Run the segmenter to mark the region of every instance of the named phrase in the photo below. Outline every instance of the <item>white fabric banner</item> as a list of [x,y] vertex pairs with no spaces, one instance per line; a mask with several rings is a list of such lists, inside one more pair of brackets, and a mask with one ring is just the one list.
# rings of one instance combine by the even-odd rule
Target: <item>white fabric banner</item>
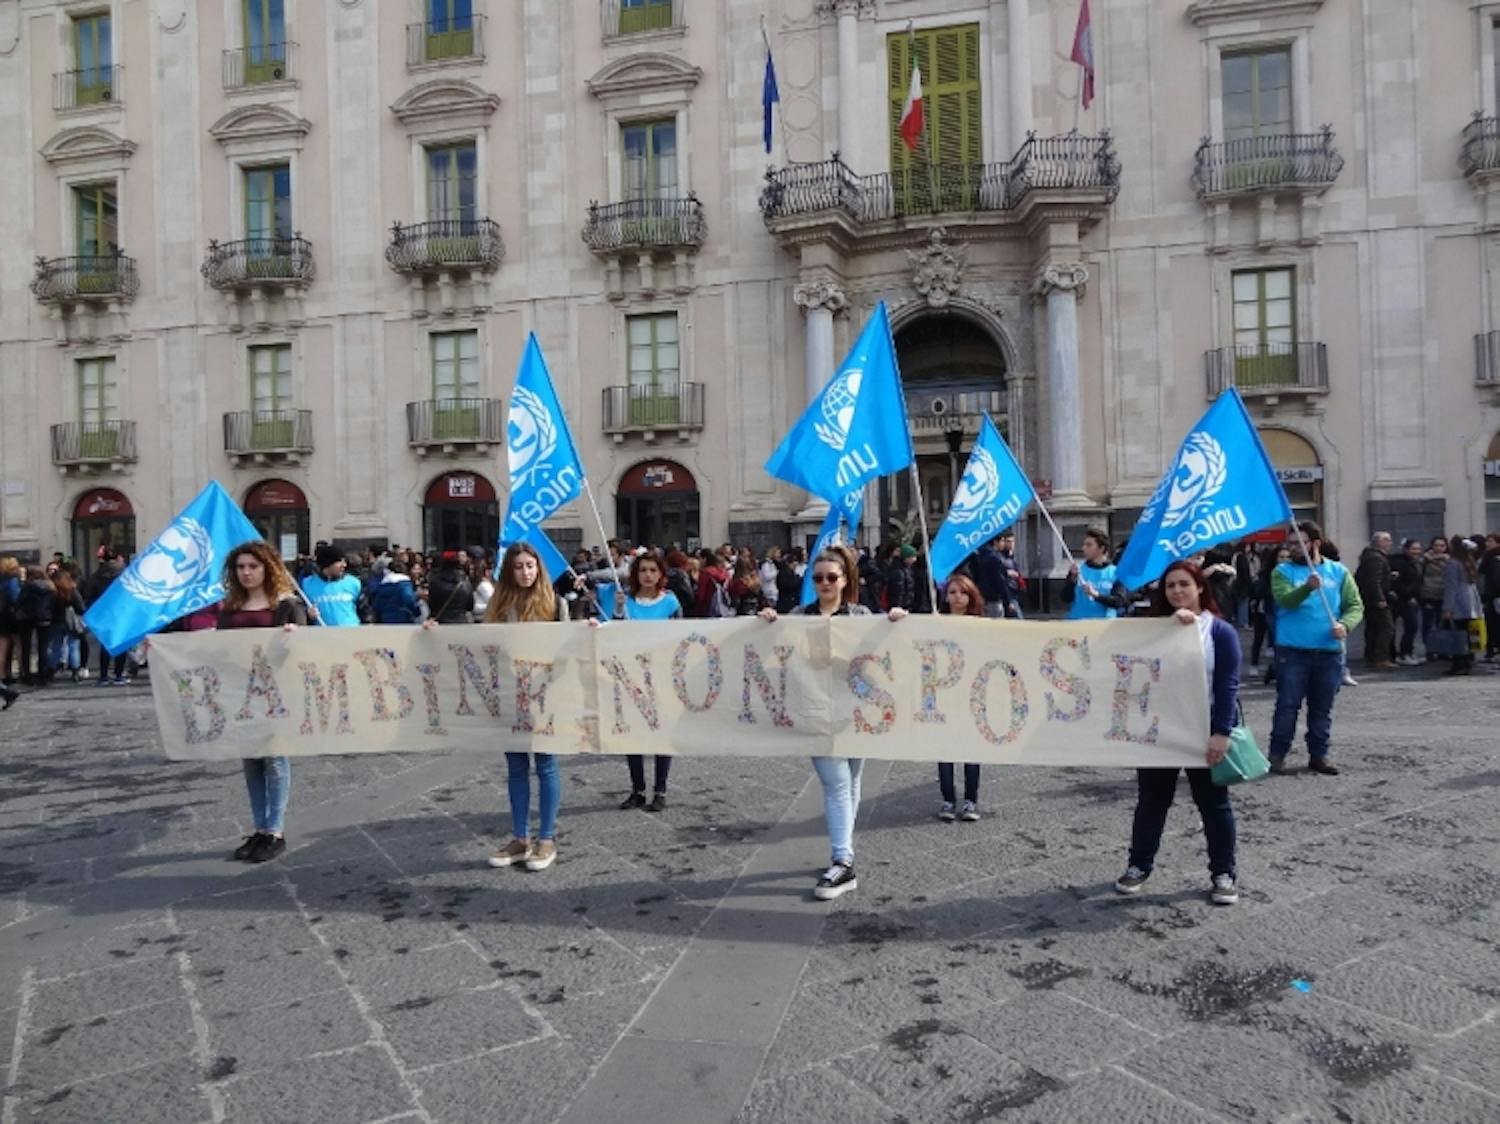
[[493,747],[495,751],[769,756],[814,755],[1074,766],[1201,766],[1208,735],[1208,693],[1199,630],[1170,621],[1020,622],[915,615],[904,618],[784,618],[771,624],[755,619],[569,625],[319,628],[166,634],[151,639],[151,678],[166,756],[177,760]]

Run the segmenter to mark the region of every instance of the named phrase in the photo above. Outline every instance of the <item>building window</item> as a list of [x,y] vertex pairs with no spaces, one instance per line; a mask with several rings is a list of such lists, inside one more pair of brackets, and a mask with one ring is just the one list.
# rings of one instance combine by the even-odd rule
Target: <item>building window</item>
[[290,239],[293,234],[291,200],[290,165],[280,164],[244,169],[245,202],[245,231],[247,239],[256,240]]
[[[981,179],[982,145],[982,103],[979,29],[978,24],[890,34],[887,39],[889,140],[890,162],[897,208],[902,213],[973,209]],[[908,148],[898,129],[914,66],[920,67],[923,94],[924,130],[915,149]]]
[[620,0],[619,34],[623,35],[664,28],[673,26],[672,12],[673,6],[672,0]]
[[1293,519],[1297,521],[1309,520],[1323,524],[1322,511],[1324,468],[1314,447],[1300,435],[1288,430],[1269,428],[1260,431],[1261,439],[1292,509]]
[[1500,532],[1500,433],[1491,442],[1488,452],[1488,457],[1484,465],[1484,485],[1486,532]]
[[674,119],[630,124],[622,127],[623,163],[624,182],[621,186],[624,200],[632,200],[675,197],[678,193],[676,123]]
[[1261,136],[1290,134],[1293,130],[1291,52],[1286,48],[1271,50],[1226,54],[1222,58],[1222,108],[1225,139],[1230,141]]
[[630,424],[643,426],[676,424],[679,420],[680,410],[679,380],[680,370],[678,323],[676,312],[629,317],[627,321]]
[[426,48],[425,61],[467,57],[475,54],[473,0],[426,0],[427,17],[425,30]]
[[251,449],[283,449],[291,447],[294,435],[293,390],[290,345],[253,346],[249,350],[249,363],[251,378]]
[[118,388],[113,356],[78,360],[76,366],[79,396],[80,452],[84,458],[108,458],[117,453],[119,409]]
[[1296,343],[1294,270],[1286,268],[1234,272],[1232,276],[1233,328],[1236,386],[1256,386],[1296,384],[1298,380]]
[[111,17],[108,11],[76,16],[73,20],[73,41],[76,76],[76,104],[81,106],[101,103],[111,99],[113,91]]
[[286,75],[286,45],[284,0],[243,0],[244,37],[245,47],[244,82],[248,85],[282,80]]
[[471,222],[477,217],[477,146],[472,142],[426,147],[427,197],[427,216],[430,221]]
[[75,241],[78,255],[86,257],[108,257],[116,253],[118,248],[118,200],[113,182],[76,186],[73,191],[75,206]]
[[433,378],[433,410],[432,437],[437,440],[464,438],[477,439],[480,435],[483,408],[480,398],[477,330],[435,333],[430,336]]

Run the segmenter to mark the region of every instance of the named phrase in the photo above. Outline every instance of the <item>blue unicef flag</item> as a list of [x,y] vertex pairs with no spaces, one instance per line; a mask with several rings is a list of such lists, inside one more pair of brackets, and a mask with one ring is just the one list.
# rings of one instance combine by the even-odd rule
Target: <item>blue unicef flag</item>
[[[816,592],[813,580],[814,561],[819,553],[831,545],[841,542],[852,542],[858,530],[862,514],[863,492],[856,491],[846,496],[846,504],[832,504],[811,550],[804,572],[800,603],[806,605],[816,600]],[[850,575],[851,579],[857,581],[857,575]]]
[[1158,578],[1173,561],[1188,557],[1218,543],[1292,520],[1290,505],[1237,390],[1231,388],[1222,393],[1183,442],[1174,461],[1145,506],[1117,568],[1117,580],[1134,590]]
[[1035,495],[1034,489],[989,416],[985,413],[981,429],[943,524],[931,545],[930,560],[933,582],[943,582],[964,559],[1016,521]]
[[[518,540],[532,547],[537,553],[549,581],[555,581],[572,567],[541,527],[532,527]],[[498,580],[504,553],[511,544],[502,534],[499,544],[499,556],[494,577]]]
[[223,599],[222,575],[229,552],[247,541],[260,541],[262,536],[218,483],[212,480],[154,541],[138,554],[85,614],[85,624],[111,656],[118,655],[175,620]]
[[528,530],[539,526],[547,517],[580,495],[585,475],[544,359],[533,333],[529,335],[509,404],[507,428],[507,446],[510,477],[509,507],[502,537],[511,542],[524,538]]
[[886,308],[882,301],[876,309],[849,355],[766,463],[767,473],[848,509],[847,496],[868,481],[908,467],[914,459],[901,383]]

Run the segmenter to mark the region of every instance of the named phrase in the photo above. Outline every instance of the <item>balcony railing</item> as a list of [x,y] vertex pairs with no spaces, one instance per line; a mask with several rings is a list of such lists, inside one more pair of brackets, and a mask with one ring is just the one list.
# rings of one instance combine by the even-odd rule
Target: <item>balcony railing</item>
[[109,301],[133,299],[139,288],[134,259],[118,251],[108,255],[87,255],[50,259],[38,258],[31,290],[43,302]]
[[434,19],[407,25],[407,65],[414,66],[459,59],[483,59],[485,55],[484,36],[484,16],[477,14]]
[[634,430],[702,428],[704,421],[704,404],[703,385],[695,382],[680,382],[650,386],[610,386],[603,389],[603,430],[607,433]]
[[1345,162],[1334,146],[1332,128],[1325,125],[1318,133],[1261,136],[1216,143],[1205,137],[1195,153],[1195,166],[1191,181],[1199,197],[1203,199],[1282,190],[1323,191],[1335,181]]
[[1500,119],[1493,117],[1485,117],[1476,111],[1473,118],[1463,131],[1460,165],[1466,178],[1478,174],[1500,172]]
[[102,66],[93,68],[54,73],[54,110],[59,111],[121,102],[123,98],[123,66]]
[[867,176],[856,175],[836,154],[829,160],[768,170],[759,203],[766,220],[833,210],[842,212],[858,222],[872,222],[920,215],[959,212],[1001,212],[1019,206],[1032,192],[1052,190],[1099,190],[1109,202],[1118,194],[1121,166],[1108,133],[1093,137],[1077,135],[1043,138],[1031,135],[1010,160],[994,164],[926,165]]
[[202,275],[214,289],[224,290],[308,284],[313,279],[315,271],[311,243],[299,235],[288,237],[258,237],[226,242],[210,241],[207,257],[201,268]]
[[399,273],[417,273],[456,269],[476,269],[491,272],[498,268],[505,252],[498,225],[488,218],[439,220],[407,225],[394,222],[390,241],[385,253],[388,263]]
[[502,401],[482,398],[457,398],[411,402],[406,405],[408,442],[412,447],[463,443],[474,444],[498,444],[504,440],[506,404]]
[[296,80],[298,76],[298,44],[294,42],[274,43],[226,50],[222,52],[223,87],[230,90],[271,83]]
[[590,203],[589,215],[582,234],[583,240],[594,253],[605,254],[625,249],[700,247],[706,236],[706,225],[701,204],[694,194],[683,197],[636,199],[606,205]]
[[1005,391],[997,389],[926,388],[919,382],[907,385],[906,396],[908,422],[913,433],[924,434],[958,431],[973,435],[980,430],[983,415],[987,413],[1000,420],[1007,410]]
[[224,444],[225,452],[234,456],[262,453],[310,453],[313,447],[312,413],[305,410],[283,410],[279,411],[242,411],[223,414]]
[[76,422],[59,424],[51,426],[52,464],[59,466],[101,463],[133,462],[137,459],[135,422],[113,420],[98,422]]
[[603,35],[609,38],[684,27],[684,0],[636,0],[628,5],[622,0],[601,0],[600,9]]
[[1233,385],[1243,394],[1324,393],[1328,388],[1327,346],[1319,341],[1226,347],[1205,352],[1205,360],[1209,398],[1214,398]]
[[1474,336],[1476,355],[1476,384],[1500,387],[1500,331],[1492,331]]

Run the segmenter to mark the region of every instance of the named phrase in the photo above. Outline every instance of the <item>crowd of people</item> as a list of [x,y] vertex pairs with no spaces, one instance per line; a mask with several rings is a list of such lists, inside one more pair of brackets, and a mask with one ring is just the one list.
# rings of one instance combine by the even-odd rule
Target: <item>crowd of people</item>
[[[782,615],[866,616],[937,612],[993,620],[1022,619],[1038,606],[1016,557],[1014,534],[1003,531],[938,586],[930,580],[919,544],[888,543],[873,551],[835,545],[808,559],[800,549],[772,547],[761,559],[748,546],[669,552],[612,539],[604,549],[578,549],[565,573],[551,575],[533,546],[513,544],[498,563],[489,550],[422,552],[379,543],[350,554],[326,542],[289,566],[264,541],[239,545],[225,562],[223,601],[171,625],[178,630],[409,625],[427,628],[473,623],[639,622],[691,618],[756,617],[771,625]],[[1170,617],[1199,629],[1208,677],[1211,734],[1202,766],[1186,770],[1208,843],[1211,901],[1224,906],[1237,900],[1234,817],[1228,791],[1210,776],[1240,715],[1241,629],[1251,633],[1250,667],[1271,656],[1265,678],[1278,686],[1268,752],[1273,773],[1283,774],[1304,707],[1309,771],[1332,777],[1341,771],[1332,759],[1332,709],[1340,687],[1351,684],[1346,651],[1348,636],[1365,621],[1365,664],[1376,670],[1446,658],[1450,675],[1469,674],[1479,649],[1492,662],[1500,651],[1500,533],[1477,541],[1458,536],[1406,541],[1397,553],[1388,532],[1376,533],[1351,571],[1316,524],[1305,521],[1285,544],[1260,548],[1248,542],[1176,562],[1146,590],[1127,590],[1117,578],[1117,552],[1104,528],[1088,528],[1060,591],[1069,619],[1096,620],[1128,615]],[[0,557],[0,675],[6,709],[17,699],[14,682],[35,686],[88,677],[89,641],[84,615],[122,571],[125,560],[105,545],[90,576],[61,554],[44,568]],[[486,861],[540,872],[555,863],[563,780],[550,754],[506,753],[512,838]],[[823,792],[831,861],[814,886],[814,896],[829,900],[856,888],[853,835],[863,762],[859,759],[813,758]],[[292,764],[283,756],[243,762],[254,830],[233,853],[236,860],[264,863],[283,853]],[[1115,884],[1120,893],[1137,894],[1151,874],[1180,770],[1141,768],[1127,867]],[[964,762],[960,798],[955,761],[938,765],[939,820],[948,823],[979,820],[980,765]],[[627,757],[628,790],[620,809],[659,812],[666,808],[672,757],[663,753],[653,761],[649,800],[644,757]],[[98,684],[126,683],[145,652],[111,657],[100,648]],[[532,775],[539,804],[532,818]]]

